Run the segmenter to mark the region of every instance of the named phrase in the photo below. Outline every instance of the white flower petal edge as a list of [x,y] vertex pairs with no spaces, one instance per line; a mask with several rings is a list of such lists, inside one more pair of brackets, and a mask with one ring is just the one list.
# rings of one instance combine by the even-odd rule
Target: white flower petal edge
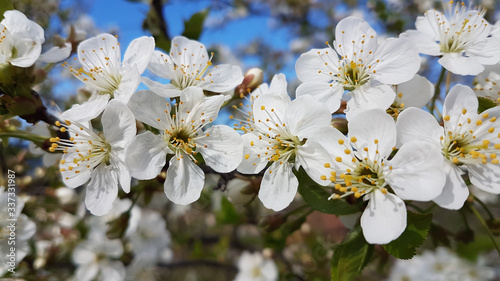
[[368,204],[361,217],[361,225],[366,241],[371,244],[386,244],[400,236],[406,227],[407,221],[407,213],[405,204],[401,199],[394,195],[389,193],[385,194],[378,190],[377,190],[369,195]]
[[155,178],[159,174],[166,163],[167,148],[166,147],[163,138],[148,131],[134,137],[134,138],[125,150],[125,162],[130,171],[131,175],[135,178],[143,180]]
[[92,176],[90,182],[87,186],[86,191],[85,204],[88,210],[94,215],[101,216],[109,213],[118,194],[118,185],[116,172],[114,171],[112,166],[99,165],[92,172]]
[[190,204],[199,199],[204,185],[205,175],[201,169],[191,160],[181,154],[182,157],[173,157],[170,161],[169,167],[167,170],[167,177],[164,184],[164,190],[168,199],[177,204],[185,205]]
[[265,172],[258,195],[259,198],[265,207],[277,211],[283,210],[285,208],[292,202],[297,192],[298,186],[298,181],[292,171],[293,165],[288,163],[281,164],[277,163],[273,163]]

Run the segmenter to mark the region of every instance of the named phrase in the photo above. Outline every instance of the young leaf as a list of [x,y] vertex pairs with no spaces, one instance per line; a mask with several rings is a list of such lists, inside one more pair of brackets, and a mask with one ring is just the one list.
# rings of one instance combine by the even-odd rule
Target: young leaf
[[478,108],[478,113],[482,113],[484,111],[488,109],[496,106],[496,103],[490,99],[483,97],[478,97],[478,103],[479,101]]
[[203,29],[203,23],[209,12],[208,10],[204,10],[194,14],[189,20],[184,22],[184,32],[181,34],[189,39],[198,40],[200,36]]
[[411,259],[416,253],[416,249],[424,242],[427,237],[428,232],[430,228],[432,220],[432,214],[422,214],[414,213],[408,210],[407,217],[407,226],[405,230],[400,237],[390,243],[383,246],[386,251],[397,258],[402,259]]
[[299,169],[301,170],[295,173],[298,179],[299,183],[298,191],[302,196],[307,204],[314,209],[320,212],[325,213],[339,215],[343,215],[352,214],[357,212],[360,210],[354,205],[352,205],[343,200],[328,200],[332,193],[328,193],[324,188],[313,181],[306,173],[303,169]]
[[364,238],[360,227],[357,227],[350,232],[343,242],[339,244],[334,248],[333,255],[331,262],[331,281],[347,281],[352,280],[363,270],[373,253],[374,245],[368,244]]

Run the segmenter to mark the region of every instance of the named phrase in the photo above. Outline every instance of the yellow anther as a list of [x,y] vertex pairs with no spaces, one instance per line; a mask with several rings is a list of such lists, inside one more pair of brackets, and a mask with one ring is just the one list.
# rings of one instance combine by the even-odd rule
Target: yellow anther
[[482,116],[483,119],[485,119],[489,117],[489,114],[488,113],[484,113]]
[[330,166],[331,168],[330,163],[325,163],[324,166],[326,168],[330,168]]
[[479,126],[483,123],[482,122],[481,120],[477,120],[476,123],[477,126]]
[[388,193],[386,188],[381,188],[380,191],[385,194],[387,194]]
[[457,157],[453,157],[452,160],[453,163],[455,164],[459,164],[459,161]]
[[499,164],[499,159],[492,159],[491,162],[493,164]]
[[351,142],[355,143],[357,141],[356,137],[351,137],[350,141],[351,139]]
[[378,144],[379,140],[377,139],[375,139],[374,142],[376,144]]
[[344,153],[348,155],[349,154],[352,152],[348,149],[346,149],[345,148]]
[[445,121],[449,121],[450,120],[450,116],[448,115],[447,114],[444,118]]
[[337,157],[334,159],[338,162],[342,162],[342,158],[341,157]]
[[261,110],[265,110],[265,106],[261,106]]
[[61,125],[60,121],[56,121],[55,124],[57,126],[61,126]]
[[328,178],[324,175],[321,175],[320,179],[321,177],[321,180],[325,180]]
[[341,146],[342,145],[344,144],[344,140],[340,139],[339,138],[338,142]]
[[462,114],[464,114],[464,116],[467,112],[467,111],[464,107],[462,110]]
[[245,157],[245,159],[249,159],[250,155],[248,154],[246,154]]

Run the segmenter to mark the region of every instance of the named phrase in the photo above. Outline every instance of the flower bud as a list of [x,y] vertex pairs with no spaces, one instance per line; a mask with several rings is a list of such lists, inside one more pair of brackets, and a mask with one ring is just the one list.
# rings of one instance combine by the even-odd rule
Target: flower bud
[[259,85],[263,83],[263,72],[261,69],[257,68],[251,68],[245,73],[244,78],[242,83],[236,87],[234,94],[240,97],[242,97],[246,95],[256,89]]

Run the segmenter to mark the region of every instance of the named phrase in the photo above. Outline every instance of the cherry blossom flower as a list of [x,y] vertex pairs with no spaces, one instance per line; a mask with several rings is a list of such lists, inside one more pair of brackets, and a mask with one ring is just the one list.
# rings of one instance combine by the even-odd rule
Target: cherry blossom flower
[[239,67],[226,64],[213,66],[211,61],[213,54],[209,56],[204,45],[194,40],[190,40],[182,36],[177,36],[172,41],[172,46],[170,52],[170,56],[159,51],[154,52],[148,65],[148,69],[161,78],[169,79],[170,83],[165,85],[147,78],[143,78],[142,82],[148,86],[150,90],[163,97],[180,97],[187,87],[198,87],[204,90],[216,93],[222,93],[233,89],[243,81],[242,71]]
[[123,254],[123,246],[120,239],[108,239],[105,232],[97,231],[91,231],[88,238],[77,245],[72,253],[72,257],[73,263],[77,265],[75,273],[76,280],[83,281],[89,281],[93,280],[106,281],[110,280],[115,281],[124,280],[126,272],[125,266],[123,264],[119,259]]
[[62,65],[68,68],[75,77],[83,82],[94,92],[89,100],[81,105],[77,104],[63,114],[63,117],[75,121],[88,121],[98,116],[106,107],[110,98],[115,98],[126,104],[140,83],[141,75],[147,67],[155,46],[153,38],[144,36],[136,39],[131,42],[125,53],[123,61],[121,59],[120,45],[115,36],[108,34],[102,34],[86,40],[80,43],[77,50],[79,62],[83,66],[79,68],[74,68],[66,63]]
[[253,110],[247,113],[248,117],[242,121],[240,129],[246,133],[242,136],[244,143],[244,159],[237,170],[242,173],[253,174],[260,172],[270,163],[269,167],[265,172],[258,195],[265,207],[278,211],[283,209],[291,203],[297,191],[298,181],[293,172],[293,168],[303,167],[310,177],[317,182],[324,185],[328,183],[320,177],[327,171],[323,164],[329,161],[329,156],[319,143],[315,141],[316,136],[333,129],[330,125],[331,115],[326,107],[309,96],[300,97],[292,101],[278,90],[276,94],[265,91],[254,100],[252,104]]
[[500,133],[500,108],[496,107],[487,110],[481,114],[477,114],[478,106],[478,100],[471,88],[461,85],[456,85],[451,90],[445,100],[443,110],[444,127],[440,126],[435,118],[427,112],[416,108],[411,108],[402,112],[397,121],[398,135],[399,142],[403,144],[418,139],[429,143],[440,150],[444,161],[444,165],[447,176],[445,186],[441,195],[433,200],[442,207],[449,209],[460,209],[469,195],[469,191],[465,182],[461,176],[466,172],[461,168],[466,168],[471,182],[478,188],[489,193],[500,194],[500,167],[497,155],[500,151],[499,131]]
[[179,104],[173,108],[167,100],[154,94],[150,91],[140,91],[135,93],[128,105],[138,120],[160,131],[157,135],[149,131],[136,136],[128,147],[126,153],[126,162],[131,172],[132,176],[138,179],[150,179],[155,177],[159,174],[166,163],[167,155],[174,155],[170,160],[164,187],[167,197],[175,203],[185,205],[196,201],[200,196],[203,188],[205,177],[202,169],[195,164],[199,162],[198,153],[202,155],[206,165],[221,173],[226,173],[235,169],[241,163],[243,146],[240,135],[230,127],[223,125],[218,125],[202,130],[215,119],[224,100],[223,96],[204,97],[202,89],[197,87],[190,87],[185,90],[186,94],[181,96]]
[[112,204],[118,193],[118,182],[125,192],[129,193],[131,177],[125,164],[124,149],[136,134],[135,118],[126,105],[119,101],[111,101],[103,114],[102,120],[103,130],[102,134],[95,134],[91,128],[79,123],[67,120],[63,123],[55,122],[62,132],[69,132],[71,137],[68,141],[58,138],[51,138],[52,144],[51,151],[62,150],[64,154],[60,163],[60,170],[63,182],[69,187],[75,188],[90,180],[87,189],[85,201],[87,208],[95,215],[105,215],[111,210]]
[[40,25],[30,20],[22,13],[16,10],[9,10],[4,13],[4,18],[0,23],[0,63],[9,63],[15,66],[26,68],[32,66],[39,57],[41,53],[42,45],[45,41],[44,36],[44,31]]
[[402,38],[406,38],[412,41],[422,54],[441,57],[438,61],[443,67],[453,73],[461,75],[476,75],[483,71],[485,65],[491,65],[497,63],[500,59],[499,38],[489,37],[493,27],[483,18],[485,10],[473,8],[472,6],[466,7],[464,3],[455,3],[451,2],[442,4],[448,7],[444,13],[433,10],[426,11],[423,17],[418,17],[415,25],[417,30],[410,30],[400,35]]
[[410,42],[404,39],[389,38],[378,47],[376,33],[365,21],[349,16],[338,23],[335,33],[335,40],[332,47],[321,49],[314,49],[300,56],[295,67],[299,80],[303,82],[297,89],[297,97],[308,94],[327,105],[332,114],[339,108],[342,96],[345,91],[351,98],[347,103],[346,113],[361,109],[377,108],[386,109],[391,105],[395,97],[395,93],[388,84],[399,84],[413,78],[420,66],[420,59],[417,51]]
[[397,85],[392,86],[396,94],[395,100],[388,110],[388,113],[397,118],[400,113],[405,109],[411,107],[416,107],[420,108],[426,105],[431,99],[434,93],[434,87],[432,83],[426,78],[417,74],[410,80]]
[[396,124],[390,116],[380,109],[371,109],[357,115],[348,123],[349,131],[348,138],[335,129],[326,139],[329,153],[335,156],[334,162],[324,164],[332,167],[331,171],[325,175],[334,185],[338,193],[334,193],[330,198],[336,199],[351,195],[357,198],[363,197],[368,204],[361,217],[361,225],[366,241],[373,244],[386,244],[400,236],[406,227],[407,214],[403,200],[428,201],[433,199],[441,193],[445,179],[443,160],[440,156],[440,149],[423,141],[415,140],[400,147],[394,157],[389,158],[396,146]]
[[489,66],[485,66],[485,70],[478,75],[475,79],[477,83],[474,88],[474,91],[478,97],[482,97],[487,98],[491,100],[497,104],[500,104],[500,64],[496,64]]
[[249,253],[251,252],[243,252],[238,261],[238,269],[239,271],[234,280],[235,281],[273,281],[278,280],[278,269],[276,265],[272,259],[266,258],[260,253]]

